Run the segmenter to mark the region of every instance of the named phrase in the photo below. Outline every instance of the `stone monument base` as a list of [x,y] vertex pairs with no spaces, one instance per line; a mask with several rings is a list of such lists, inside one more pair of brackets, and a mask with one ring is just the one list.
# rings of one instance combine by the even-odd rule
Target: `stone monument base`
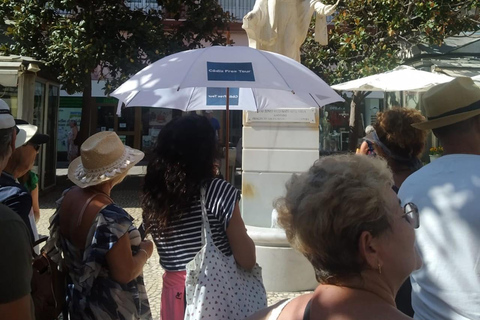
[[260,227],[250,226],[246,226],[248,234],[255,243],[257,263],[262,267],[262,275],[264,284],[267,291],[276,292],[289,292],[314,290],[318,284],[315,278],[314,269],[306,258],[297,251],[290,247],[283,229]]

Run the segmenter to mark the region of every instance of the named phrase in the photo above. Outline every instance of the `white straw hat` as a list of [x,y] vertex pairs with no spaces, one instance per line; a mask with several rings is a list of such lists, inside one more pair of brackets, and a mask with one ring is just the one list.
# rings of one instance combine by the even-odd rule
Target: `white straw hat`
[[115,132],[107,131],[94,134],[81,145],[81,156],[73,160],[70,164],[68,170],[68,178],[79,187],[83,188],[99,184],[109,180],[126,172],[143,158],[144,154],[142,151],[125,146]]

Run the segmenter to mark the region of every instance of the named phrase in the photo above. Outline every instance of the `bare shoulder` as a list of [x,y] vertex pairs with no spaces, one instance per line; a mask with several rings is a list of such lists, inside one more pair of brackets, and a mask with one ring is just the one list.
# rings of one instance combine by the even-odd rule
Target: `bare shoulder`
[[260,310],[258,311],[254,314],[245,319],[246,320],[268,320],[273,310],[277,308],[287,300],[288,299],[285,299],[280,301],[275,304],[268,307]]
[[273,305],[259,311],[245,320],[248,320],[302,320],[303,318],[303,314],[306,306],[308,302],[312,298],[313,294],[311,293],[299,296],[291,300],[285,299],[280,301]]
[[354,292],[348,288],[336,286],[330,286],[319,286],[315,292],[312,300],[311,311],[311,315],[310,319],[315,320],[382,320],[386,319],[393,320],[406,320],[411,318],[407,316],[385,301],[369,293],[354,290]]
[[278,320],[302,320],[304,316],[305,310],[308,303],[313,297],[313,293],[310,293],[299,296],[292,300],[287,304],[278,318]]

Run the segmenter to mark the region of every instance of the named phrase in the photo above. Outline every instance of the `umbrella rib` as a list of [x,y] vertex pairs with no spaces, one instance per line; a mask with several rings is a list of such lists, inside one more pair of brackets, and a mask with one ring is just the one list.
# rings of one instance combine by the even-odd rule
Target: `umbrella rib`
[[257,99],[256,95],[256,91],[253,89],[255,88],[251,88],[254,101],[257,112],[259,111]]
[[291,88],[289,84],[283,76],[272,62],[267,58],[262,50],[258,50],[261,55],[264,56],[265,60],[267,60],[273,68],[277,71],[278,75],[282,78],[285,83],[289,88],[293,94],[295,94],[294,90]]
[[191,100],[193,96],[193,94],[196,88],[194,87],[192,87],[192,90],[187,103],[186,106],[186,110],[188,110],[188,106],[190,105]]
[[319,108],[323,107],[316,101],[316,100],[314,96],[310,93],[309,94],[312,98]]
[[181,88],[181,86],[188,75],[189,75],[190,71],[195,63],[201,56],[205,54],[208,48],[203,48],[203,50],[199,56],[196,59],[192,60],[192,62],[188,69],[188,70],[185,74],[178,87],[177,86],[177,90],[178,92]]

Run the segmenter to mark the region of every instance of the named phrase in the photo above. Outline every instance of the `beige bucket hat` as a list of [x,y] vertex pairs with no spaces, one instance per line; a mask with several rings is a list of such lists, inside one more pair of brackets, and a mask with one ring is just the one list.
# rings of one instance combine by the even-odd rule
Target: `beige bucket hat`
[[142,151],[125,146],[115,132],[107,131],[94,134],[81,145],[81,156],[73,160],[68,167],[68,178],[79,187],[83,188],[99,184],[109,180],[126,172],[141,160],[145,156]]
[[437,85],[433,87],[423,94],[421,99],[421,103],[426,113],[427,121],[412,124],[413,127],[426,130],[442,127],[466,120],[480,114],[480,88],[476,86],[472,79],[468,77],[459,77],[449,82]]

